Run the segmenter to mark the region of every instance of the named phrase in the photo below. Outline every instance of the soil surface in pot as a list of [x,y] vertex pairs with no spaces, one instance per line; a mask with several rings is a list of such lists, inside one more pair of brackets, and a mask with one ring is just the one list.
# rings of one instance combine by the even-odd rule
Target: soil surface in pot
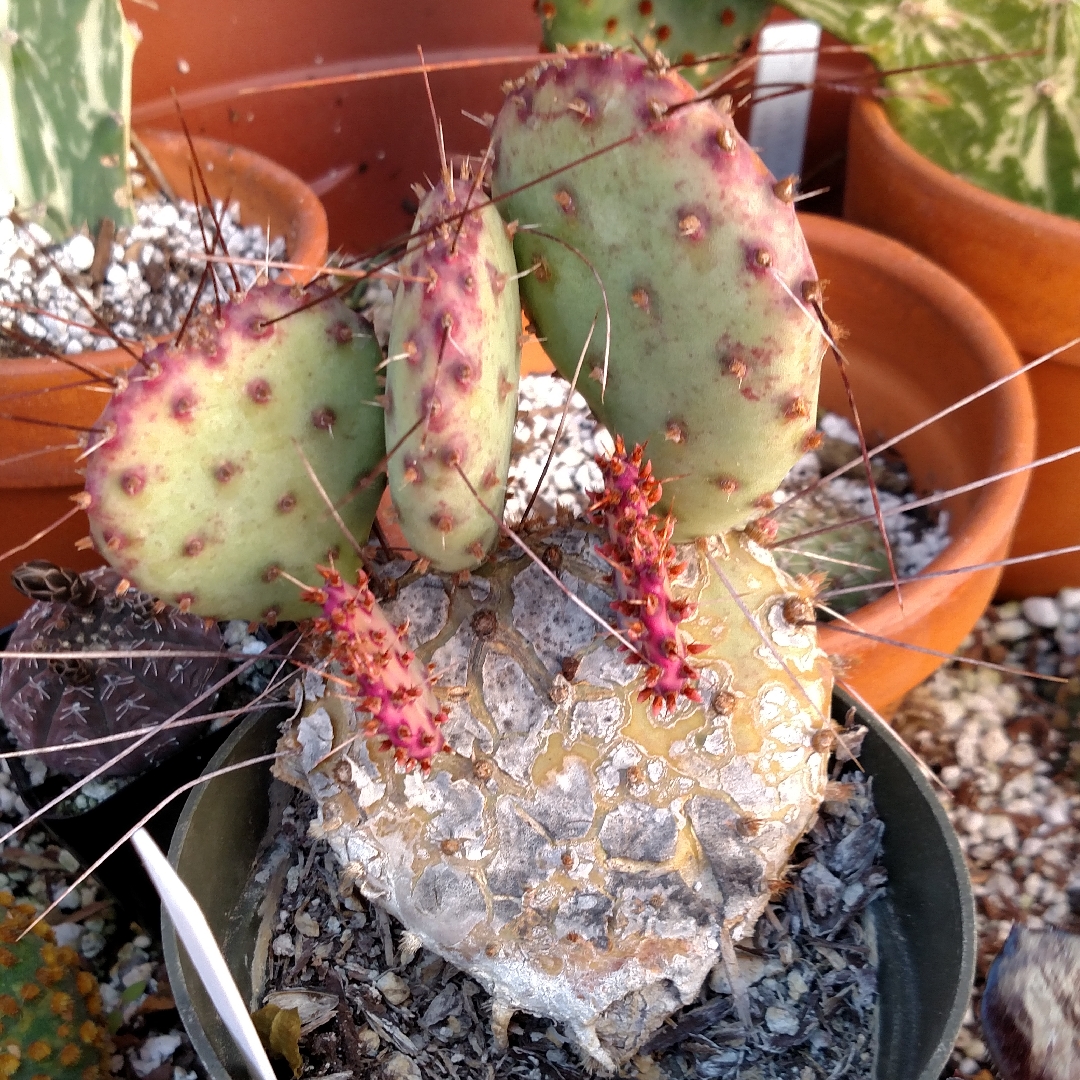
[[[201,303],[229,294],[235,286],[229,269],[221,264],[203,279],[203,263],[194,258],[215,235],[215,216],[222,232],[217,250],[223,245],[233,258],[279,261],[285,258],[285,240],[278,236],[268,243],[265,231],[258,226],[241,227],[238,207],[216,202],[214,213],[183,200],[170,202],[162,194],[148,194],[135,203],[136,222],[115,231],[104,227],[95,239],[83,232],[60,244],[52,243],[47,232],[37,224],[16,225],[10,216],[0,217],[0,357],[36,356],[46,352],[69,355],[114,348],[117,341],[100,327],[108,326],[117,339],[139,342],[178,331],[198,291]],[[260,268],[236,263],[234,268],[243,289],[253,285]]]
[[[315,804],[299,792],[285,812],[284,823],[254,876],[279,894],[271,917],[259,935],[270,946],[263,1002],[300,1009],[305,1077],[341,1075],[449,1078],[483,1076],[520,1080],[561,1080],[588,1076],[564,1035],[550,1021],[520,1013],[511,1021],[509,1049],[496,1048],[491,1035],[489,996],[464,974],[426,950],[392,918],[354,892],[340,896],[336,863],[325,842],[308,835]],[[795,851],[787,880],[775,882],[775,895],[752,940],[736,945],[736,964],[753,1022],[749,1038],[740,1022],[728,975],[718,965],[695,1003],[677,1013],[622,1075],[650,1080],[737,1077],[773,1080],[801,1075],[870,1078],[873,1058],[871,1036],[877,994],[872,937],[864,909],[885,891],[885,874],[878,861],[883,827],[874,810],[870,783],[842,748],[817,822]],[[864,729],[847,729],[844,744],[856,752]]]

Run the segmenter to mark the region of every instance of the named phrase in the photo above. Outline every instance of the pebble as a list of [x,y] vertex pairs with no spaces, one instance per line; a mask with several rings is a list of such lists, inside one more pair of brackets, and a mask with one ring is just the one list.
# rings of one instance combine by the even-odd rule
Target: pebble
[[1060,621],[1060,615],[1058,607],[1054,600],[1048,597],[1038,596],[1028,598],[1022,601],[1021,610],[1024,618],[1036,627],[1050,629],[1056,628]]
[[795,1035],[799,1029],[799,1021],[796,1014],[783,1006],[774,1005],[767,1008],[765,1012],[765,1023],[772,1033],[782,1035]]

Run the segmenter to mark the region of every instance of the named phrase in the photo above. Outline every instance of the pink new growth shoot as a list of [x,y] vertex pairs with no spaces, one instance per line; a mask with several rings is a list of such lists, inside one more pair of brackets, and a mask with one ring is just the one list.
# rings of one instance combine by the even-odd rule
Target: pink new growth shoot
[[418,764],[425,774],[430,770],[430,759],[445,746],[440,726],[448,717],[439,707],[421,666],[403,641],[408,625],[393,627],[381,610],[368,586],[368,576],[358,569],[356,586],[347,585],[335,568],[319,567],[326,586],[305,591],[304,601],[321,605],[325,617],[314,620],[315,632],[330,634],[330,656],[339,664],[344,675],[356,683],[357,704],[373,718],[364,726],[367,737],[383,736],[382,751],[394,749],[396,761],[410,772]]
[[644,448],[638,444],[628,456],[622,438],[617,436],[613,456],[596,458],[606,485],[590,509],[593,522],[606,530],[608,540],[596,550],[613,568],[617,600],[612,603],[622,629],[638,651],[627,662],[647,665],[644,688],[639,693],[639,700],[650,701],[654,716],[664,708],[673,711],[679,694],[696,703],[702,699],[695,685],[699,676],[687,658],[708,648],[686,641],[677,624],[693,614],[694,606],[687,599],[673,599],[669,582],[683,571],[685,564],[676,563],[677,553],[670,541],[675,521],[669,514],[662,522],[650,509],[661,499],[662,485],[653,477],[651,463],[644,460]]

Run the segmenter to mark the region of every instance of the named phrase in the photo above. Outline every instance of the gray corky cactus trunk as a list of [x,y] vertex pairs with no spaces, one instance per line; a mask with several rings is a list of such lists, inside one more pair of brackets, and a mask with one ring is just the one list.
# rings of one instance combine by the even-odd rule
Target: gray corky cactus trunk
[[104,217],[121,223],[131,220],[131,191],[128,172],[132,63],[137,40],[136,31],[125,19],[119,0],[8,0],[0,6],[0,204],[12,194],[21,214],[44,225],[58,240],[86,225],[93,231]]

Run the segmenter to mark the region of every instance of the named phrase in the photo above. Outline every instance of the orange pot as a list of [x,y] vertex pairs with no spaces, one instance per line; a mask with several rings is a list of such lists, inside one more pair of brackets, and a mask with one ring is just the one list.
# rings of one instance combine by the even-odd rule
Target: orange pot
[[[826,304],[829,314],[847,333],[842,346],[850,362],[849,375],[870,445],[896,434],[1021,365],[1017,353],[999,325],[972,293],[927,259],[889,239],[833,218],[799,215],[820,277],[827,282]],[[1027,381],[1023,376],[901,443],[900,448],[919,493],[949,489],[1031,462],[1035,450],[1034,407]],[[890,591],[851,616],[862,632],[951,655],[973,626],[994,593],[1001,571],[992,569],[925,580],[903,586],[903,612]],[[1027,472],[943,503],[950,515],[951,544],[926,571],[954,570],[1003,558],[1028,484]],[[827,626],[821,632],[822,647],[837,658],[845,680],[874,707],[889,716],[903,695],[943,664],[943,658],[856,636]],[[847,397],[834,361],[827,355],[822,369],[821,404],[828,410],[847,415]],[[531,345],[523,353],[522,371],[545,371],[541,346]]]
[[[7,462],[0,465],[0,555],[30,539],[72,509],[71,496],[82,488],[76,450],[69,449],[79,432],[94,426],[108,398],[92,377],[52,358],[0,360],[0,413],[21,419],[0,419],[0,454]],[[238,199],[243,223],[270,227],[271,234],[285,237],[290,260],[314,267],[321,265],[327,253],[327,219],[319,201],[311,190],[289,171],[253,152],[208,139],[195,138],[195,146],[212,197]],[[102,563],[94,551],[77,551],[75,542],[89,533],[85,515],[78,513],[45,537],[0,562],[0,627],[18,617],[29,602],[7,582],[8,571],[27,558],[45,558],[80,571]],[[189,153],[184,137],[171,133],[145,133],[142,137],[171,185],[180,193],[189,190]],[[134,362],[131,354],[119,348],[72,357],[79,364],[111,376],[126,371]]]
[[[892,236],[926,255],[967,285],[995,314],[1025,359],[1033,359],[1080,334],[1080,221],[1055,215],[994,195],[946,171],[916,152],[894,131],[881,105],[863,98],[852,110],[844,213],[849,220]],[[1028,495],[1010,554],[1022,555],[1080,542],[1080,455],[1034,470]],[[1030,373],[1038,417],[1037,458],[1080,444],[1080,349],[1079,345]],[[1000,583],[1003,596],[1052,595],[1065,586],[1080,586],[1080,553],[1007,568]]]

